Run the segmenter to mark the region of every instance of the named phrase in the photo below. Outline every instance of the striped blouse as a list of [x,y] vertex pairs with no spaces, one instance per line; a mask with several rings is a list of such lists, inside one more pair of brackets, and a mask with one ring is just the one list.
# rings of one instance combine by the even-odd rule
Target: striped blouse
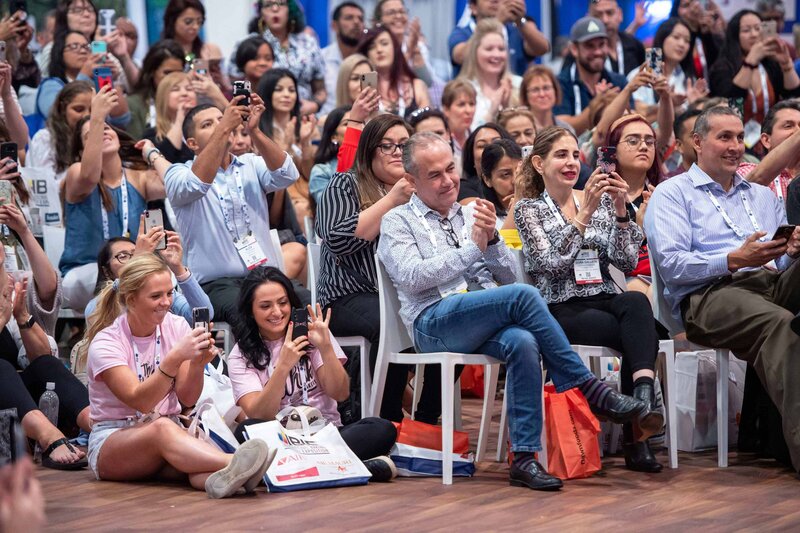
[[377,277],[374,258],[377,248],[378,239],[368,241],[354,237],[361,209],[355,173],[348,172],[335,174],[323,194],[317,209],[315,231],[322,239],[320,273],[317,288],[317,299],[323,308],[340,298],[357,293],[377,293]]

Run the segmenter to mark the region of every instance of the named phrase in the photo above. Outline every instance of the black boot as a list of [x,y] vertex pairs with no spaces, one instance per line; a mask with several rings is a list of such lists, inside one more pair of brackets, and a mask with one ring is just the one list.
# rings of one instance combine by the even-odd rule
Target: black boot
[[641,442],[635,442],[633,439],[633,429],[632,424],[628,423],[623,425],[623,448],[626,467],[631,470],[642,472],[653,473],[661,472],[663,466],[656,459],[652,453],[646,440]]
[[636,441],[644,441],[648,438],[661,432],[664,424],[664,418],[662,413],[655,408],[655,396],[653,384],[649,383],[640,383],[635,386],[632,396],[645,404],[645,408],[638,414],[636,421]]

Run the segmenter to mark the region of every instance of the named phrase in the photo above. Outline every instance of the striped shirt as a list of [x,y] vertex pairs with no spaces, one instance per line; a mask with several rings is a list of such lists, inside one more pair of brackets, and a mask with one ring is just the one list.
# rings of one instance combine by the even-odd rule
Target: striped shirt
[[[664,282],[664,297],[671,307],[673,316],[680,320],[679,303],[690,294],[720,279],[732,274],[728,269],[727,255],[741,246],[743,242],[717,211],[706,191],[711,193],[736,226],[749,236],[756,231],[743,203],[740,191],[745,195],[760,229],[770,238],[780,224],[787,224],[784,204],[766,187],[749,182],[734,174],[732,186],[727,192],[695,164],[687,172],[674,177],[656,187],[645,215],[644,229],[648,239],[651,261],[658,265],[659,273]],[[785,255],[776,261],[778,268],[784,270],[793,260]]]
[[317,288],[317,298],[321,306],[325,307],[342,297],[358,293],[377,293],[377,276],[374,260],[378,239],[368,241],[355,237],[355,233],[361,211],[361,207],[355,174],[347,172],[335,174],[322,195],[317,211],[315,230],[322,240],[320,273]]

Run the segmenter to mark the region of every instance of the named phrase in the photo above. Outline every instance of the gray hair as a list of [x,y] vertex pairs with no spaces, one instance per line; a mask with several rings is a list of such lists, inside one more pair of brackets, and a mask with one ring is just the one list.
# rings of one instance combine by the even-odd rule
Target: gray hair
[[[786,10],[783,0],[758,0],[755,4],[755,9],[759,14],[771,11],[775,11],[779,13],[783,16],[785,16]],[[782,28],[778,28],[779,33]]]
[[693,128],[692,133],[697,135],[702,139],[706,138],[710,130],[710,120],[712,117],[723,116],[732,116],[742,120],[742,118],[738,111],[728,106],[716,106],[704,110],[698,117]]
[[438,142],[451,149],[450,145],[439,135],[433,132],[427,131],[413,134],[406,142],[403,151],[402,159],[404,170],[412,176],[417,177],[419,172],[418,162],[416,156],[417,149],[426,149]]

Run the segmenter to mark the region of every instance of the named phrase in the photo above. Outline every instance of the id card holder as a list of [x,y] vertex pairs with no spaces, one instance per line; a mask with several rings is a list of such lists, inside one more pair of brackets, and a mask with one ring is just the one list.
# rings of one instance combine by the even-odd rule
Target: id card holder
[[466,293],[468,289],[468,284],[462,275],[454,279],[447,283],[438,286],[439,293],[443,299],[451,295],[459,293]]
[[603,282],[598,253],[595,249],[583,249],[579,251],[574,263],[574,274],[577,285],[595,284]]
[[267,259],[256,238],[251,234],[233,243],[234,244],[240,257],[246,266],[248,270],[252,270],[257,267],[267,263]]
[[744,134],[744,143],[747,148],[752,148],[760,140],[761,128],[761,124],[752,119],[744,125],[745,136]]

